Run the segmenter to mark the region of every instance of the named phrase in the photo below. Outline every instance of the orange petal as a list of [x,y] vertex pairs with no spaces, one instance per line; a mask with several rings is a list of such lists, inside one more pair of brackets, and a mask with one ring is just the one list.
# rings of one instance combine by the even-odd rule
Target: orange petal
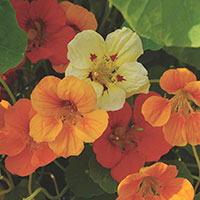
[[75,128],[76,135],[81,138],[84,142],[89,142],[87,143],[93,142],[102,135],[104,131],[107,127],[108,121],[108,115],[106,111],[102,110],[95,110],[85,115],[83,120],[80,121]]
[[12,173],[12,174],[16,174],[20,176],[26,176],[31,174],[35,171],[37,167],[31,165],[31,163],[32,153],[28,147],[21,152],[21,153],[17,155],[12,157],[8,156],[5,161],[5,165],[6,169]]
[[176,112],[172,114],[168,122],[163,126],[163,130],[164,136],[167,142],[173,146],[175,145],[178,146],[185,146],[187,143],[187,141],[185,127],[185,119],[180,113]]
[[191,97],[189,97],[191,101],[193,101],[196,105],[200,106],[200,81],[195,81],[188,83],[184,88],[185,90],[189,92],[190,96]]
[[58,85],[58,95],[61,99],[65,100],[69,100],[73,102],[77,108],[80,113],[85,113],[89,112],[94,109],[95,106],[97,101],[97,97],[95,92],[92,86],[88,83],[73,76],[68,76],[64,78],[63,78]]
[[151,124],[153,126],[162,126],[167,123],[171,114],[171,107],[168,102],[168,100],[159,96],[151,96],[145,101],[142,107],[142,113],[144,116],[145,120]]
[[186,135],[188,143],[190,143],[192,145],[196,145],[200,144],[200,122],[199,124],[200,120],[200,112],[194,112],[196,113],[192,113],[187,116],[186,121]]
[[83,7],[79,5],[70,4],[64,1],[60,4],[63,9],[64,9],[67,22],[69,25],[76,26],[79,30],[77,31],[81,31],[89,29],[94,30],[98,29],[97,28],[97,22],[94,14]]
[[56,77],[52,76],[47,76],[43,78],[34,89],[31,95],[31,101],[34,108],[38,113],[44,116],[50,116],[54,115],[59,112],[60,108],[61,103],[62,105],[62,101],[57,95],[57,86],[60,81],[60,79]]
[[166,91],[170,94],[173,94],[178,90],[185,87],[189,82],[196,81],[196,77],[192,72],[185,68],[179,68],[175,69],[171,69],[164,72],[160,79],[160,85],[162,89]]
[[57,155],[62,156],[66,158],[73,155],[79,155],[82,151],[84,147],[83,141],[75,134],[73,128],[71,127],[66,127],[68,128],[63,128],[62,130],[53,142],[49,142],[49,146]]
[[176,179],[169,180],[164,187],[161,188],[160,192],[163,197],[168,200],[193,200],[194,198],[194,189],[192,185],[187,179],[183,178],[174,178]]
[[62,1],[59,5],[61,6],[64,11],[64,12],[68,12],[66,11],[70,8],[68,7],[74,6],[72,5],[74,4],[69,1]]
[[29,127],[30,117],[30,112],[32,108],[31,101],[28,99],[19,99],[14,106],[10,107],[9,108],[5,114],[5,118],[4,116],[5,122],[5,126],[8,133],[14,135],[14,134],[19,137],[23,138],[25,140],[29,132]]
[[29,133],[32,138],[38,143],[43,142],[47,142],[54,141],[56,137],[60,132],[62,129],[63,125],[61,121],[56,119],[57,118],[49,117],[42,117],[41,115],[37,114],[31,119],[30,124],[30,133]]
[[137,173],[133,174],[132,174],[128,176],[124,179],[122,180],[118,186],[118,193],[120,198],[118,199],[123,200],[131,200],[131,198],[130,197],[138,191],[138,188],[141,180],[144,176],[144,175]]
[[65,73],[66,69],[68,65],[68,63],[65,63],[61,64],[52,64],[52,68],[58,73]]
[[10,105],[9,102],[5,101],[6,100],[1,100],[0,103],[0,128],[4,127],[4,115],[6,111]]

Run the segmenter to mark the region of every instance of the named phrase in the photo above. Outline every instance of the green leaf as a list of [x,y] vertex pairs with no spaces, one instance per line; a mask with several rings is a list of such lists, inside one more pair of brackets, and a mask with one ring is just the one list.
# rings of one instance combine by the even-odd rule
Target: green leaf
[[[142,42],[143,48],[144,51],[148,49],[149,49],[153,51],[154,51],[158,50],[162,48],[162,45],[159,45],[155,43],[151,40],[140,36]],[[135,32],[126,21],[122,24],[121,28],[122,27],[128,27],[130,28]]]
[[10,0],[1,0],[0,3],[0,55],[0,73],[4,73],[6,71],[10,68],[17,66],[20,62],[22,62],[24,57],[24,53],[26,49],[27,43],[27,36],[25,32],[18,27],[15,15],[15,12],[11,5]]
[[105,192],[110,193],[115,193],[117,190],[118,183],[113,179],[110,173],[110,170],[103,167],[96,161],[95,156],[94,156],[90,158],[89,163],[89,174],[92,179],[95,183],[99,184],[100,186]]
[[[22,179],[20,183],[10,192],[7,195],[6,193],[6,197],[5,200],[12,200],[17,199],[15,200],[26,198],[29,196],[28,189],[28,180],[26,179]],[[35,198],[35,200],[44,200],[46,199],[43,193],[39,193]],[[41,186],[35,181],[33,181],[32,186],[32,191],[33,191]]]
[[190,172],[184,162],[175,160],[171,161],[167,161],[165,162],[169,165],[176,165],[178,172],[177,178],[178,177],[182,177],[188,179],[191,183],[192,184],[193,184],[193,180],[191,172]]
[[195,196],[194,200],[199,200],[200,198],[200,192],[196,195]]
[[[190,155],[194,157],[194,152],[193,154],[192,146],[189,144],[184,147],[190,154]],[[195,147],[198,155],[200,158],[200,145],[196,145]]]
[[88,167],[89,158],[93,155],[94,155],[90,146],[88,145],[87,144],[84,150],[80,155],[76,157],[72,157],[70,160],[70,162],[66,170],[65,175],[66,181],[72,191],[76,196],[80,197],[89,198],[91,197],[100,195],[104,193],[104,192],[99,185],[93,182],[89,175],[89,165]]
[[168,46],[187,47],[200,47],[200,11],[199,13],[200,5],[200,0],[164,0],[157,1],[159,0],[112,0],[112,4],[121,12],[125,19],[129,24],[137,33],[143,37],[151,40],[157,44],[162,45]]
[[200,69],[200,63],[199,58],[200,52],[200,48],[189,48],[173,47],[164,47],[164,50],[169,54],[174,56],[181,62],[195,67],[199,69]]

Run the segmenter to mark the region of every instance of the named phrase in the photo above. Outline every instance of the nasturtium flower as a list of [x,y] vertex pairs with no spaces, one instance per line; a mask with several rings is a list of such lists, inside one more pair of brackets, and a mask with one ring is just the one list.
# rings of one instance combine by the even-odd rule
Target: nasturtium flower
[[[30,100],[26,99],[20,99],[14,106],[10,106],[6,108],[3,112],[3,122],[4,126],[0,128],[0,154],[4,154],[8,155],[5,160],[5,166],[12,174],[16,174],[20,176],[26,176],[34,172],[38,167],[47,165],[48,164],[58,157],[48,146],[48,144],[44,142],[40,143],[36,143],[33,139],[29,134],[30,129],[29,128],[30,121],[33,116],[36,112],[32,108]],[[0,109],[1,115],[2,113],[2,109]]]
[[196,76],[192,72],[185,68],[169,69],[161,76],[160,81],[160,87],[164,90],[169,94],[174,95],[171,99],[165,98],[167,97],[155,96],[149,97],[144,103],[142,108],[142,112],[146,120],[153,126],[157,127],[162,126],[163,131],[165,139],[172,145],[183,146],[189,143],[192,145],[200,144],[200,122],[199,124],[200,117],[200,113],[198,110],[197,106],[200,106],[200,81],[197,81]]
[[123,179],[129,174],[138,172],[140,168],[144,166],[145,162],[149,162],[158,160],[162,155],[167,153],[171,147],[165,140],[163,134],[162,129],[153,127],[146,122],[141,112],[141,107],[143,102],[150,96],[157,94],[153,92],[147,94],[141,94],[136,98],[134,106],[133,115],[133,119],[134,127],[128,127],[132,116],[132,109],[126,101],[123,108],[117,111],[109,111],[109,123],[107,128],[101,137],[93,143],[93,149],[96,154],[96,158],[99,163],[103,166],[107,168],[111,168],[111,176],[119,182]]
[[1,100],[0,103],[0,129],[4,127],[4,115],[7,109],[9,108],[10,104],[9,102],[5,100]]
[[72,27],[66,25],[66,19],[64,11],[56,0],[35,0],[31,2],[27,0],[22,1],[20,0],[11,0],[12,5],[16,12],[16,16],[18,23],[19,27],[24,30],[27,34],[28,38],[28,45],[26,53],[26,56],[34,63],[38,62],[41,59],[48,59],[52,62],[56,64],[68,62],[66,55],[67,53],[67,46],[68,42],[72,40],[75,34],[75,33]]
[[112,111],[122,108],[126,98],[138,93],[148,93],[149,87],[150,86],[146,70],[141,63],[137,62],[137,59],[143,52],[141,40],[137,34],[132,32],[129,28],[124,27],[108,34],[105,41],[101,35],[91,30],[86,30],[78,33],[72,41],[68,45],[68,58],[70,63],[66,70],[66,75],[73,75],[90,83],[91,83],[95,90],[98,98],[96,107]]
[[[94,32],[97,28],[97,22],[94,14],[83,7],[79,5],[74,4],[69,1],[62,1],[60,4],[60,5],[63,9],[65,13],[66,19],[66,24],[74,29],[75,33],[77,33],[84,30],[94,30]],[[61,63],[57,63],[56,65],[55,61],[53,64],[52,62],[52,66],[55,71],[59,73],[64,73],[69,63],[70,62]]]
[[45,76],[39,83],[32,92],[31,97],[32,104],[37,113],[32,119],[30,125],[31,129],[30,134],[36,142],[48,142],[49,147],[57,154],[61,156],[66,157],[73,155],[79,155],[82,151],[84,147],[84,142],[94,142],[99,137],[100,137],[107,126],[108,120],[108,115],[106,111],[98,109],[94,110],[97,99],[96,94],[92,86],[88,83],[73,76],[69,76],[62,79],[52,76]]
[[139,173],[131,174],[121,181],[118,187],[118,191],[119,197],[115,200],[193,200],[194,196],[194,189],[191,183],[187,179],[179,177],[176,178],[178,171],[176,168],[176,166],[164,164],[164,163],[159,162],[147,167],[141,168]]

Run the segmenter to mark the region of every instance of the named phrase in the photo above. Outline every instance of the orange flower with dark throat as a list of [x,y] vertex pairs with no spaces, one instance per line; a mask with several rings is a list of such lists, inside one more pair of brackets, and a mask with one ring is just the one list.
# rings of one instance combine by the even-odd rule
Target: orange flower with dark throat
[[84,147],[84,142],[94,142],[103,132],[106,129],[108,121],[108,116],[105,111],[100,109],[94,110],[97,99],[96,94],[92,86],[88,83],[73,76],[69,76],[62,79],[52,76],[47,76],[42,79],[33,91],[31,97],[32,104],[34,108],[38,113],[31,119],[31,129],[30,134],[36,142],[48,142],[49,147],[57,154],[61,156],[66,157],[73,155],[79,155],[82,151]]
[[118,188],[118,192],[119,196],[116,200],[193,200],[194,196],[194,190],[192,185],[187,179],[183,178],[176,178],[178,172],[176,166],[170,165],[169,166],[163,163],[159,162],[149,167],[141,168],[139,173],[132,174],[128,176],[119,184]]
[[34,142],[32,137],[29,134],[29,123],[31,119],[35,113],[32,108],[30,100],[26,99],[21,99],[13,106],[11,106],[4,110],[3,119],[4,127],[1,127],[0,132],[0,154],[4,154],[8,155],[5,161],[5,166],[12,174],[16,174],[20,176],[26,176],[34,172],[38,167],[46,165],[54,160],[57,156],[48,146],[46,142],[38,143]]
[[117,111],[109,111],[109,123],[107,128],[103,135],[93,143],[93,149],[96,154],[96,158],[99,163],[103,166],[107,168],[111,168],[111,176],[119,182],[123,179],[128,175],[132,173],[138,172],[140,168],[144,166],[145,162],[149,162],[158,160],[162,155],[168,152],[171,147],[164,139],[163,133],[161,128],[155,128],[146,122],[141,112],[141,107],[144,101],[149,97],[153,95],[157,95],[157,93],[151,92],[148,94],[141,94],[136,98],[134,106],[133,115],[133,119],[134,127],[128,127],[132,114],[132,110],[128,103],[125,103],[123,108]]
[[175,95],[170,99],[159,96],[153,96],[148,98],[144,103],[142,110],[145,120],[149,122],[152,126],[157,127],[162,127],[165,138],[171,145],[185,146],[188,142],[192,145],[200,144],[200,113],[197,108],[197,106],[200,106],[200,81],[197,81],[196,76],[192,72],[185,68],[180,68],[176,69],[171,69],[165,72],[160,79],[160,84],[161,88],[170,94]]

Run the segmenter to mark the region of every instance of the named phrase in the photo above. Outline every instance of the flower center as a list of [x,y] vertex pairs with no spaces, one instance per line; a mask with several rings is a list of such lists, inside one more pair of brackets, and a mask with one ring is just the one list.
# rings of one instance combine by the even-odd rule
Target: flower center
[[34,139],[30,136],[28,136],[27,139],[27,145],[32,151],[37,150],[40,148],[40,144],[39,144],[33,140]]
[[113,55],[109,57],[107,56],[103,56],[102,58],[98,58],[95,54],[90,54],[90,60],[91,60],[93,64],[91,68],[91,70],[88,76],[88,79],[89,77],[91,81],[95,81],[101,84],[104,88],[104,90],[107,90],[108,88],[108,84],[110,83],[114,83],[124,81],[125,79],[121,76],[117,74],[117,70],[120,68],[115,64],[115,60],[117,59],[117,54]]
[[30,51],[35,47],[39,47],[45,44],[45,38],[47,35],[47,33],[45,31],[45,25],[43,21],[42,20],[38,20],[33,22],[34,21],[29,22],[27,26],[28,26],[29,29],[27,34],[28,36],[28,51]]
[[148,177],[144,177],[141,181],[138,188],[137,192],[138,196],[139,196],[144,198],[144,200],[149,200],[153,198],[155,196],[160,196],[159,191],[160,185],[158,181],[154,178],[150,176],[146,176]]
[[170,103],[172,107],[172,111],[175,112],[179,112],[184,116],[186,117],[188,114],[194,112],[194,110],[191,105],[189,101],[190,98],[189,97],[190,94],[186,91],[184,89],[180,89],[176,92],[174,97],[170,99],[169,103]]
[[83,118],[83,116],[82,116],[73,102],[69,100],[68,100],[63,103],[63,106],[60,112],[60,119],[64,125],[68,124],[70,121],[70,124],[75,125],[76,125],[76,124],[79,119],[79,118]]
[[110,141],[115,145],[120,147],[123,151],[127,151],[134,150],[137,148],[137,141],[136,143],[134,135],[133,133],[133,129],[128,127],[118,127],[113,130],[113,131],[109,136]]

